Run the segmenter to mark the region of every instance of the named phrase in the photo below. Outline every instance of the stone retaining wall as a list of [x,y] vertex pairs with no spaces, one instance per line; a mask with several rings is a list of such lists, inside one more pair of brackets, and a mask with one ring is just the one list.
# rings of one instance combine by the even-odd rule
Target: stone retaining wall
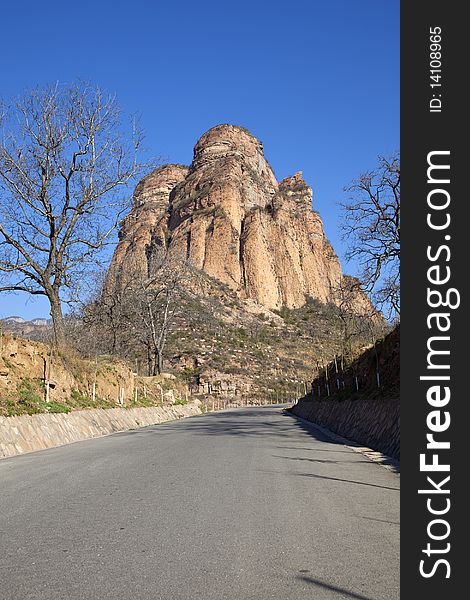
[[316,400],[308,399],[302,400],[291,408],[291,413],[327,428],[339,435],[385,454],[396,459],[400,458],[400,408],[398,399],[377,399],[336,400],[332,399]]
[[68,413],[23,415],[14,417],[0,417],[0,458],[53,447],[90,438],[102,436],[112,433],[160,423],[202,413],[198,401],[187,404],[174,406],[100,409],[85,410]]

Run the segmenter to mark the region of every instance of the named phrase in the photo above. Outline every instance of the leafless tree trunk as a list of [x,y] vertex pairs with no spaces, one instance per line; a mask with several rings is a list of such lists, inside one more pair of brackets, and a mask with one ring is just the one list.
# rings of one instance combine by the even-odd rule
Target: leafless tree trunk
[[11,106],[0,110],[0,124],[4,132],[0,144],[0,291],[24,292],[48,297],[56,344],[64,344],[65,334],[62,307],[64,302],[73,301],[83,290],[90,266],[98,257],[103,248],[112,241],[112,236],[127,205],[126,186],[151,165],[140,163],[137,158],[142,141],[142,133],[135,123],[128,137],[123,134],[121,113],[114,97],[106,96],[98,89],[85,84],[76,84],[66,88],[55,86],[33,91]]

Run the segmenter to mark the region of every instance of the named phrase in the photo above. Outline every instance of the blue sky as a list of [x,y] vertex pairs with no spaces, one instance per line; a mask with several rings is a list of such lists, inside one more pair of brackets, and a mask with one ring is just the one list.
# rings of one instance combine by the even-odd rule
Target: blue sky
[[[168,162],[191,163],[193,146],[202,133],[216,124],[228,122],[246,127],[263,141],[266,154],[279,180],[301,169],[314,191],[314,206],[323,217],[326,232],[342,261],[345,272],[355,273],[355,265],[344,264],[345,247],[339,232],[340,210],[337,203],[347,198],[342,188],[361,172],[374,166],[377,154],[388,154],[399,147],[399,0],[313,0],[284,2],[260,0],[247,2],[183,1],[172,3],[159,0],[61,2],[54,0],[45,2],[19,1],[3,4],[0,31],[0,96],[7,98],[20,94],[34,86],[57,81],[64,83],[82,78],[115,93],[124,109],[130,113],[139,112],[147,135],[146,144],[152,154],[160,155]],[[0,297],[0,317],[15,314],[29,318],[49,315],[46,301],[4,295]]]

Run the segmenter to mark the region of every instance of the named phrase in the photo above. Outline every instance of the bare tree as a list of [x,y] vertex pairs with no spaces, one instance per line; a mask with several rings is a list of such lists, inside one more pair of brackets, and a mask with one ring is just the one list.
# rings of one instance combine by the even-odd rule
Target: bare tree
[[99,259],[105,246],[112,241],[112,236],[127,205],[126,186],[151,165],[137,161],[143,138],[141,131],[134,122],[129,134],[124,133],[120,109],[114,97],[105,95],[100,89],[86,84],[75,84],[68,87],[55,86],[34,90],[0,113],[0,291],[15,291],[47,296],[54,328],[55,343],[64,344],[65,334],[62,303],[73,300],[85,282],[90,264]]
[[[131,332],[134,325],[130,312],[126,306],[126,297],[123,291],[117,289],[112,293],[108,293],[103,286],[103,282],[99,282],[95,295],[89,302],[80,307],[74,316],[73,323],[71,318],[65,321],[68,328],[68,337],[74,346],[83,354],[87,355],[104,354],[119,355],[124,358],[129,358],[127,351],[130,346]],[[69,325],[74,325],[73,330]]]
[[141,279],[133,292],[133,298],[141,319],[142,329],[141,334],[147,350],[148,364],[148,371],[151,376],[159,374],[163,371],[163,354],[169,330],[176,308],[176,300],[182,279],[182,272],[176,269],[163,268],[153,278]]
[[122,358],[136,360],[145,353],[148,366],[148,375],[153,376],[162,372],[165,347],[176,314],[180,307],[182,298],[193,294],[188,283],[192,270],[186,262],[168,258],[164,258],[149,274],[136,264],[131,268],[132,276],[119,286],[109,286],[105,280],[97,297],[82,312],[82,328],[74,338],[84,352],[88,351],[92,344],[95,352],[119,354]]
[[363,333],[362,323],[359,318],[356,312],[356,291],[355,286],[360,286],[359,281],[349,277],[343,276],[336,290],[338,301],[340,332],[342,347],[342,354],[349,360],[353,355],[353,343],[355,338]]
[[388,158],[379,157],[378,166],[375,170],[364,173],[345,190],[352,193],[349,203],[342,205],[344,211],[343,226],[343,237],[349,241],[347,260],[357,259],[362,269],[362,280],[366,291],[370,292],[379,306],[388,310],[389,315],[398,317],[400,308],[399,266],[400,260],[400,165],[399,154],[397,153]]
[[367,342],[372,343],[388,329],[381,313],[377,311],[373,305],[364,298],[362,285],[359,279],[351,276],[345,275],[336,289],[336,294],[338,301],[338,310],[342,348],[342,354],[348,359],[354,358],[357,348]]

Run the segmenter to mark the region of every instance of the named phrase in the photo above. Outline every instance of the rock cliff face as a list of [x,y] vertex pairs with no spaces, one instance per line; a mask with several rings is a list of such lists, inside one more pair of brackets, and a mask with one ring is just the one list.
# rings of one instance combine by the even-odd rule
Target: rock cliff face
[[123,286],[138,273],[145,275],[149,274],[156,262],[156,256],[167,251],[169,195],[177,184],[184,180],[188,173],[189,168],[181,165],[166,165],[143,178],[136,187],[134,194],[134,205],[132,210],[122,223],[119,236],[120,240],[114,254],[108,276],[108,285],[113,289],[118,289]]
[[167,165],[149,174],[137,186],[134,195],[134,208],[123,222],[118,245],[109,271],[108,285],[115,289],[138,272],[151,275],[166,257],[187,261],[196,268],[226,285],[243,299],[249,298],[269,309],[304,306],[307,296],[326,302],[338,303],[337,290],[342,280],[342,272],[337,256],[326,238],[320,216],[312,208],[312,190],[299,173],[278,183],[265,157],[262,144],[245,129],[230,125],[219,125],[206,132],[195,145],[192,166]]

